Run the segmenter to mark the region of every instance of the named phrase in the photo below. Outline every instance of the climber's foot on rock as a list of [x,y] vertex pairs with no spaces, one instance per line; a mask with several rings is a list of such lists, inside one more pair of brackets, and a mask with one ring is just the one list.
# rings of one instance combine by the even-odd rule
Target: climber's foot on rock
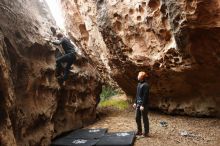
[[57,77],[61,76],[61,74],[56,72],[55,73],[55,77],[59,78]]
[[63,76],[62,70],[60,69],[56,69],[55,72],[55,77]]
[[60,86],[64,85],[64,81],[62,76],[61,76],[57,77],[57,78],[59,85],[62,85]]

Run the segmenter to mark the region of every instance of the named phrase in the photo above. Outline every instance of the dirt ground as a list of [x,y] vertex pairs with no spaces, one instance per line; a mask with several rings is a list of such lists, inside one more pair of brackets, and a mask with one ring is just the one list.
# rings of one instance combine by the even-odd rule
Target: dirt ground
[[[196,145],[203,146],[220,146],[220,119],[206,118],[196,118],[184,116],[173,116],[150,112],[149,115],[150,129],[150,133],[149,137],[145,138],[137,138],[135,141],[135,146],[173,146],[177,145],[178,146],[187,146],[185,145],[192,146]],[[99,118],[97,122],[86,128],[108,128],[108,132],[121,132],[136,131],[136,124],[134,118],[134,111],[131,106],[129,109],[122,111],[112,108],[109,107],[105,108],[98,109],[99,113]],[[163,127],[160,125],[160,121],[164,121],[167,122],[167,127]],[[189,132],[190,134],[186,136],[183,136],[179,133],[187,131],[187,135]]]

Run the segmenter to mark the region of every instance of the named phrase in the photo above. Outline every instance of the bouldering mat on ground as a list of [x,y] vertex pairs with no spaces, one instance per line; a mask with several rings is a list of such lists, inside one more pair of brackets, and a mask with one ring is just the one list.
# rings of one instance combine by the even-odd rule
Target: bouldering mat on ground
[[66,138],[70,138],[81,139],[98,139],[102,137],[106,134],[107,130],[108,129],[80,129],[75,131],[74,131],[67,135]]
[[68,134],[67,135],[57,139],[52,142],[51,146],[92,146],[96,144],[100,138],[104,136],[106,134],[107,130],[108,129],[79,129],[77,130],[72,132]]
[[97,142],[96,146],[133,146],[135,137],[135,132],[118,132],[114,133],[109,133],[104,136]]
[[135,137],[135,132],[124,132],[106,133],[108,129],[81,129],[74,131],[63,137],[55,140],[52,142],[51,146],[133,146]]
[[53,142],[52,142],[51,146],[95,146],[95,144],[99,141],[97,140],[93,140],[89,139],[91,140],[85,139],[79,139],[67,138],[66,137],[58,139]]

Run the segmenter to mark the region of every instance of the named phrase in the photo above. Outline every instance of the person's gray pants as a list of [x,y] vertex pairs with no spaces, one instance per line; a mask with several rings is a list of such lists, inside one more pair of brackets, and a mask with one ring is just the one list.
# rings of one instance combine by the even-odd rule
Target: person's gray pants
[[143,112],[142,110],[141,112],[140,107],[139,105],[136,109],[136,120],[138,132],[142,132],[142,128],[141,117],[143,118],[144,129],[144,133],[147,134],[149,133],[149,125],[148,112],[148,108],[144,108]]

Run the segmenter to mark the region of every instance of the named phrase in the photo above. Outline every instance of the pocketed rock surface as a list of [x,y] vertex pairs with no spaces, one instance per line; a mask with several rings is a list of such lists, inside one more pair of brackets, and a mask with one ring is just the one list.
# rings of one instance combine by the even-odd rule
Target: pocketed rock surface
[[100,77],[86,58],[81,58],[73,68],[65,85],[61,87],[58,83],[55,74],[55,48],[44,40],[51,37],[50,27],[56,25],[46,4],[42,1],[34,0],[1,0],[0,5],[0,86],[0,146],[45,146],[50,144],[52,138],[64,132],[84,126],[94,121],[96,117],[96,108],[95,110],[96,99],[99,95],[101,91],[101,82]]
[[122,89],[129,96],[134,97],[137,83],[136,78],[138,72],[142,70],[146,71],[150,74],[151,96],[151,107],[162,110],[164,112],[185,115],[201,116],[205,115],[219,117],[220,115],[220,92],[219,88],[220,84],[220,79],[219,75],[220,69],[220,44],[219,40],[220,36],[220,4],[219,0],[161,0],[97,0],[93,1],[83,0],[77,1],[67,0],[62,2],[63,9],[69,34],[83,46],[84,50],[92,61],[96,63],[98,69],[106,80],[113,79]]

